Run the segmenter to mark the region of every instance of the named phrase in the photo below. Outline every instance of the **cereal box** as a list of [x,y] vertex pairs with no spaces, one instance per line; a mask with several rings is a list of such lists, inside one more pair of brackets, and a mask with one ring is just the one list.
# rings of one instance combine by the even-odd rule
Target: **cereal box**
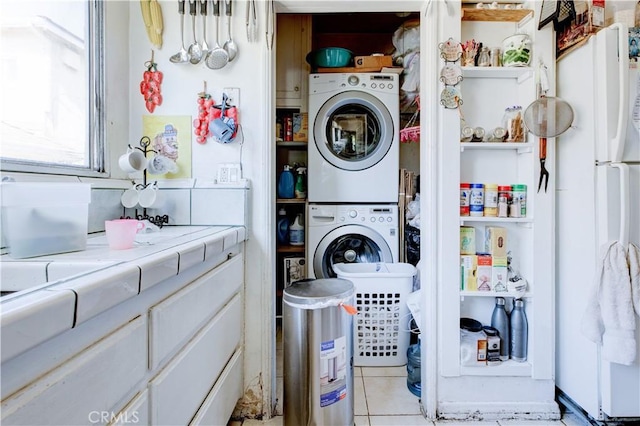
[[308,141],[308,113],[293,113],[293,141],[302,142]]

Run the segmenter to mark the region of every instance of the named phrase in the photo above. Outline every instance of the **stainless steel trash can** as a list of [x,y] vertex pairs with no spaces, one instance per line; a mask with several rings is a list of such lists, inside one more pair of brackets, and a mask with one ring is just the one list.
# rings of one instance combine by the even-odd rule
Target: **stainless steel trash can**
[[353,305],[355,287],[350,280],[333,278],[334,279],[311,279],[298,281],[283,290],[283,359],[284,389],[283,402],[284,426],[317,425],[354,426],[353,343],[353,318],[340,304]]

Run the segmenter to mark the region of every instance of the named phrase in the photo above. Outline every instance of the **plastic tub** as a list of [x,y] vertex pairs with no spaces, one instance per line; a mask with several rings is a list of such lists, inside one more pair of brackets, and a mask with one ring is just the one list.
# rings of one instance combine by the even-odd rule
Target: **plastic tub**
[[339,263],[332,266],[339,278],[350,280],[354,284],[356,292],[355,303],[358,312],[354,321],[354,366],[401,366],[407,364],[407,351],[410,340],[410,332],[409,328],[410,312],[406,301],[413,288],[413,278],[417,270],[413,265],[406,263]]
[[88,207],[91,197],[90,184],[74,183],[14,182],[3,182],[0,187],[2,214],[2,225],[4,241],[8,247],[10,256],[14,258],[26,258],[44,255],[84,250],[86,246],[88,229]]

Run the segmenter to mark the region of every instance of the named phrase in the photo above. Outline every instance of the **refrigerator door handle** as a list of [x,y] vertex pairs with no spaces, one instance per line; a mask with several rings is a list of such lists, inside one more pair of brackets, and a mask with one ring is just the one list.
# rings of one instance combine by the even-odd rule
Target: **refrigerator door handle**
[[619,169],[620,201],[620,220],[619,225],[620,225],[618,242],[626,248],[629,243],[629,221],[630,217],[629,200],[630,195],[629,190],[629,165],[622,163],[610,163],[609,166]]
[[615,135],[611,142],[610,146],[612,149],[610,160],[614,162],[618,162],[622,161],[626,139],[626,132],[628,123],[629,111],[629,80],[628,76],[629,62],[628,29],[627,24],[615,23],[609,26],[609,29],[614,29],[618,31],[618,74],[619,88],[618,101],[619,99],[617,126]]

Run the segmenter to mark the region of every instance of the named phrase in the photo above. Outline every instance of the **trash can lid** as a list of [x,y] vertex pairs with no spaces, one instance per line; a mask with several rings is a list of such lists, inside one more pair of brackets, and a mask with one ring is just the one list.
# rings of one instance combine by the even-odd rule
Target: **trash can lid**
[[349,280],[337,278],[327,278],[325,279],[309,279],[297,281],[283,290],[283,300],[289,304],[295,306],[308,309],[314,309],[329,306],[338,306],[343,300],[353,296],[355,289],[354,284]]

